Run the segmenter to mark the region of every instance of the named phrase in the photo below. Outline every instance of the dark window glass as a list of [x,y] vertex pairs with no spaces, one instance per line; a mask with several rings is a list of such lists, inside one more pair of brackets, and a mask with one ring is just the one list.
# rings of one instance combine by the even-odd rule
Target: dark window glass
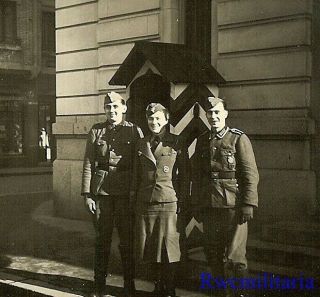
[[23,100],[0,100],[0,156],[7,155],[18,155],[23,153]]
[[15,43],[17,40],[17,21],[16,2],[12,1],[4,1],[0,0],[0,42],[5,43]]
[[187,0],[185,10],[185,22],[186,26],[185,37],[185,43],[187,46],[189,48],[200,53],[205,60],[210,63],[211,59],[211,0]]
[[42,50],[49,53],[55,53],[55,13],[53,12],[43,12],[42,15]]

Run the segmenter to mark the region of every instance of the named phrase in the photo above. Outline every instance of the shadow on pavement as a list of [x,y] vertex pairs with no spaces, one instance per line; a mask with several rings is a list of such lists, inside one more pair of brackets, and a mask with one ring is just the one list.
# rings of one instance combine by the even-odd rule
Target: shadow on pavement
[[[11,275],[13,275],[24,279],[18,281],[21,282],[35,285],[50,289],[55,288],[62,292],[77,294],[83,296],[88,296],[93,290],[93,282],[89,280],[79,278],[60,275],[44,274],[36,273],[22,270],[10,269],[2,269],[1,271]],[[50,296],[48,295],[32,292],[29,290],[18,288],[11,285],[5,284],[0,284],[0,297],[25,297],[31,297]],[[108,295],[109,294],[116,297],[122,297],[122,287],[112,286],[108,285],[107,288]],[[149,292],[143,291],[141,290],[137,290],[136,297],[146,297],[153,295]]]
[[8,267],[11,263],[11,259],[5,255],[2,254],[0,250],[0,267]]
[[6,284],[0,284],[0,296],[3,297],[47,297],[45,296],[51,297],[48,295],[46,295],[38,293],[28,290],[16,287]]

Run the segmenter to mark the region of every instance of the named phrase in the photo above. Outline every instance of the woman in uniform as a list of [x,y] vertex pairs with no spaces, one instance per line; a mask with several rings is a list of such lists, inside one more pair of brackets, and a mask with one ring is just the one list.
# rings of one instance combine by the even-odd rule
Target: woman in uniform
[[176,265],[180,260],[181,256],[180,243],[179,244],[180,234],[177,225],[178,214],[185,205],[189,190],[188,168],[189,160],[186,147],[182,143],[179,137],[168,132],[166,129],[169,119],[169,112],[165,107],[158,103],[152,103],[147,106],[146,115],[149,130],[150,134],[143,139],[140,139],[137,144],[135,173],[136,179],[135,183],[136,193],[135,209],[136,211],[136,224],[137,258],[144,263],[150,264],[154,277],[155,284],[154,295],[163,297],[176,296],[175,289],[175,273]]

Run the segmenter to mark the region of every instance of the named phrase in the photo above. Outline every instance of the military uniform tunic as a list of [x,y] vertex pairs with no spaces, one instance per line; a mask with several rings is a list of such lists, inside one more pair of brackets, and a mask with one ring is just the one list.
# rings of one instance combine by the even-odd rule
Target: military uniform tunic
[[192,192],[193,196],[200,208],[200,217],[203,222],[204,232],[204,246],[207,259],[214,273],[221,276],[224,275],[223,267],[225,263],[244,271],[247,267],[246,252],[247,230],[247,223],[240,225],[238,223],[238,212],[241,206],[250,205],[256,207],[258,204],[258,199],[257,186],[259,177],[252,147],[250,140],[241,130],[226,127],[218,133],[213,133],[208,131],[199,136],[195,150],[194,166]]
[[96,202],[97,209],[94,218],[94,224],[96,228],[95,271],[95,281],[98,287],[104,286],[111,246],[113,226],[117,226],[120,242],[119,246],[123,267],[125,279],[132,279],[134,274],[133,255],[133,221],[130,206],[129,193],[132,185],[133,163],[133,159],[134,151],[137,140],[143,137],[142,131],[135,125],[126,121],[124,121],[118,125],[114,125],[107,122],[95,124],[88,134],[85,154],[83,166],[82,187],[82,195],[90,195]]
[[136,236],[137,244],[137,254],[138,260],[151,263],[158,262],[162,262],[164,252],[167,252],[168,262],[176,262],[180,260],[181,253],[179,241],[180,233],[177,225],[178,221],[177,210],[177,201],[184,201],[188,194],[189,189],[188,168],[188,158],[187,151],[185,147],[178,136],[165,132],[153,154],[150,143],[151,139],[151,135],[138,141],[136,157],[136,175],[137,179],[136,184],[137,193],[136,206],[136,215],[137,232]]
[[132,178],[132,169],[134,148],[137,140],[143,137],[141,129],[130,122],[124,121],[118,125],[114,125],[106,123],[99,123],[93,126],[88,135],[83,167],[82,190],[82,194],[90,193],[96,195],[127,195],[130,190]]

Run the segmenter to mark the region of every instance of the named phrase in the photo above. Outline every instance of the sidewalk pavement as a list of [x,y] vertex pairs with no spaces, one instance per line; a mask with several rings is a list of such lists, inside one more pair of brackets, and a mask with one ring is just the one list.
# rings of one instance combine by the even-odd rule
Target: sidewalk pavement
[[[53,202],[45,197],[40,200],[31,199],[7,200],[0,200],[0,207],[1,220],[0,229],[0,297],[26,296],[30,297],[47,296],[86,296],[92,289],[94,246],[94,231],[91,221],[79,221],[53,217]],[[112,296],[121,296],[122,281],[120,256],[117,249],[118,243],[117,233],[114,231],[110,268],[110,274],[107,278],[107,285]],[[138,291],[138,296],[152,296],[147,293],[153,290],[153,284],[148,278],[148,271],[140,266],[136,283]],[[201,297],[206,295],[197,291],[196,285],[185,284],[181,283],[177,290],[178,296]]]
[[[40,199],[20,198],[18,199],[0,199],[0,297],[39,297],[43,296],[68,297],[86,296],[92,289],[94,246],[94,230],[90,221],[79,221],[53,217],[53,209],[52,202],[47,196]],[[122,276],[120,258],[117,247],[119,242],[116,231],[113,235],[112,251],[110,259],[110,274],[107,278],[107,285],[111,296],[121,297],[122,287]],[[178,276],[178,284],[177,295],[183,297],[203,297],[209,295],[199,291],[199,285],[192,278],[186,279],[187,272],[192,271],[194,277],[197,271],[205,271],[207,267],[197,267],[197,264],[190,262],[182,267],[180,281]],[[307,297],[320,296],[320,290],[307,291],[297,290],[284,291],[252,292],[253,297],[280,297],[284,296],[297,297]],[[149,278],[148,270],[144,267],[138,267],[136,282],[138,292],[137,297],[151,297],[150,293],[153,289],[153,285]]]

